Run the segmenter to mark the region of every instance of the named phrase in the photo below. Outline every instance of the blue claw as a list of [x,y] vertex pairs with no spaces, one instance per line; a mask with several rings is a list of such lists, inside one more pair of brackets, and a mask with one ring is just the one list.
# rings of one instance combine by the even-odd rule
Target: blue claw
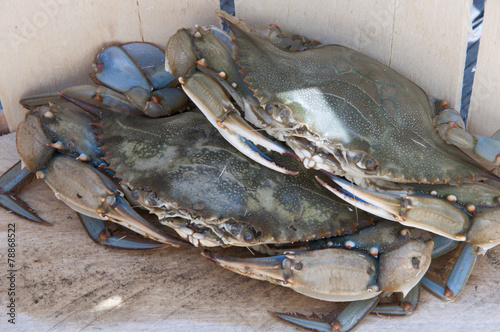
[[99,53],[94,61],[95,69],[94,78],[103,84],[117,91],[124,93],[133,88],[139,87],[147,91],[154,89],[161,89],[172,83],[175,79],[170,73],[165,70],[165,57],[164,52],[154,45],[146,43],[128,43],[130,44],[108,46]]
[[[165,57],[164,52],[152,44],[138,42],[121,45],[112,45],[102,50],[96,57],[94,63],[95,71],[92,76],[99,84],[103,84],[109,88],[124,94],[126,98],[125,103],[130,102],[130,106],[124,106],[119,94],[117,98],[110,90],[107,94],[102,91],[98,94],[102,103],[106,106],[110,106],[124,108],[128,111],[133,111],[134,107],[150,117],[158,117],[172,114],[183,110],[188,102],[187,96],[180,90],[169,86],[176,80],[170,73],[165,70]],[[113,105],[116,101],[120,105]]]
[[21,162],[19,161],[0,177],[0,205],[8,210],[13,212],[18,215],[25,218],[48,226],[52,226],[51,224],[39,217],[33,209],[29,207],[27,203],[20,199],[17,195],[22,189],[26,185],[34,179],[34,174],[27,169],[22,169]]
[[117,91],[124,93],[135,87],[139,87],[150,92],[151,87],[149,82],[137,65],[121,47],[117,46],[109,46],[101,51],[96,57],[95,63],[96,73],[94,73],[94,77],[103,84]]
[[[120,237],[114,236],[110,229],[106,225],[104,221],[81,214],[77,213],[82,223],[85,227],[89,235],[96,243],[111,247],[123,249],[152,249],[164,247],[167,247],[167,245],[151,240],[134,235],[125,235]],[[125,228],[120,228],[125,231]]]
[[133,43],[125,44],[121,46],[136,63],[139,66],[151,83],[154,89],[162,89],[177,79],[165,69],[165,52],[156,46],[148,43],[137,42]]

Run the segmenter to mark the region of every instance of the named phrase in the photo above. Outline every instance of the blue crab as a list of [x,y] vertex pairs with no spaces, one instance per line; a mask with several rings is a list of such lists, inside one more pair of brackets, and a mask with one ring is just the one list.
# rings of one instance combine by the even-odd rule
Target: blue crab
[[282,172],[287,172],[263,154],[256,146],[284,153],[281,146],[272,143],[249,125],[240,114],[250,123],[290,147],[306,167],[322,170],[333,182],[318,180],[339,197],[360,208],[382,217],[414,227],[421,228],[457,241],[467,241],[483,252],[500,243],[500,179],[478,163],[477,159],[495,166],[500,162],[499,134],[489,138],[467,134],[458,115],[443,102],[429,98],[422,89],[392,69],[366,56],[340,45],[318,45],[303,37],[282,33],[275,25],[260,31],[254,31],[242,21],[219,10],[218,15],[231,31],[229,35],[213,27],[196,27],[194,34],[182,28],[169,41],[167,48],[167,61],[172,74],[178,78],[184,91],[231,144],[250,157],[264,165]]
[[[362,211],[357,211],[333,196],[315,180],[315,176],[326,178],[321,173],[306,169],[299,163],[277,154],[273,156],[295,176],[277,173],[249,160],[226,142],[199,112],[188,111],[187,98],[176,87],[172,76],[162,73],[164,53],[150,44],[132,43],[123,45],[112,45],[99,53],[94,62],[94,77],[99,86],[81,86],[23,99],[22,103],[28,109],[25,120],[18,127],[16,139],[24,170],[18,166],[3,176],[0,183],[6,192],[31,173],[48,184],[56,196],[77,212],[90,235],[99,243],[115,247],[138,249],[190,245],[198,247],[233,246],[248,247],[271,256],[263,258],[232,258],[205,251],[204,256],[224,267],[246,275],[284,285],[306,295],[329,301],[356,301],[331,322],[318,322],[313,319],[285,314],[277,316],[304,326],[336,327],[348,330],[377,305],[379,298],[394,292],[403,292],[402,306],[379,308],[377,312],[407,314],[415,308],[418,295],[418,284],[430,265],[434,242],[426,231],[412,230],[395,223],[381,221]],[[110,222],[122,226],[127,235],[119,238],[108,226]],[[18,209],[19,214],[40,221],[33,211]],[[148,218],[131,206],[143,208],[156,218]],[[147,240],[137,239],[127,231],[142,235]],[[5,199],[14,195],[3,192]]]

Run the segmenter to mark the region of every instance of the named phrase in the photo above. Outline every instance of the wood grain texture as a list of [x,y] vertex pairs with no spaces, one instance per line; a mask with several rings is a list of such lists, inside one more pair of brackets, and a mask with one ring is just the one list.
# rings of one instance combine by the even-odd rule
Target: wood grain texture
[[[44,227],[20,218],[0,208],[0,297],[0,305],[5,309],[8,285],[6,261],[7,247],[7,224],[16,223],[16,276],[17,314],[15,327],[8,323],[5,314],[0,319],[0,331],[164,331],[304,331],[286,324],[268,315],[267,311],[314,313],[328,313],[336,304],[312,299],[280,286],[247,278],[222,269],[202,257],[199,249],[169,249],[146,251],[134,251],[111,249],[96,244],[87,235],[74,212],[57,200],[51,190],[40,180],[27,186],[21,197],[36,209],[43,218],[53,223],[53,227]],[[409,317],[378,317],[370,314],[356,331],[472,331],[496,331],[500,325],[498,306],[500,302],[500,247],[496,247],[480,258],[464,292],[453,303],[445,303],[423,290],[419,308]],[[5,171],[18,160],[14,142],[14,133],[0,137],[0,174]]]
[[372,1],[357,0],[353,1],[336,1],[322,0],[311,2],[296,0],[291,0],[280,2],[275,2],[274,6],[269,6],[269,2],[261,0],[255,1],[235,0],[236,16],[244,20],[252,27],[266,26],[273,23],[286,31],[301,34],[311,39],[316,39],[323,43],[333,43],[343,45],[364,53],[384,63],[389,64],[391,53],[391,47],[395,2],[394,0]]
[[464,67],[466,57],[467,37],[470,26],[470,11],[472,0],[441,0],[437,6],[434,0],[425,0],[423,1],[397,1],[395,13],[394,31],[390,66],[419,85],[432,97],[448,101],[452,107],[460,108]]
[[500,1],[487,1],[486,4],[483,27],[480,43],[476,70],[470,104],[469,113],[469,119],[467,125],[467,130],[476,134],[481,134],[489,137],[500,129],[500,27]]

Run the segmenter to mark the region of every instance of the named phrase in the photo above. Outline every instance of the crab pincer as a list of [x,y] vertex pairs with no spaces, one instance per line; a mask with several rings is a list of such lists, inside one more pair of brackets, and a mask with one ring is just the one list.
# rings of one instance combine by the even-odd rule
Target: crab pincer
[[[296,175],[296,173],[277,164],[257,147],[261,146],[268,150],[298,158],[294,153],[257,132],[241,117],[240,112],[233,104],[225,92],[236,88],[240,93],[233,93],[232,97],[238,102],[240,109],[258,106],[257,102],[251,93],[238,70],[236,65],[228,66],[231,62],[231,50],[215,36],[207,33],[202,28],[197,27],[198,36],[192,37],[188,31],[184,29],[179,30],[175,35],[171,37],[167,46],[167,62],[169,69],[179,80],[184,91],[225,139],[236,148],[253,160],[265,166],[282,173]],[[225,71],[215,72],[213,68],[208,68],[207,59],[211,59],[213,55],[217,55],[215,66],[224,66]],[[226,84],[226,78],[232,82],[231,89],[225,90],[217,83]],[[194,49],[200,54],[200,60]]]
[[[348,235],[308,245],[314,248],[308,251],[286,252],[275,256],[260,258],[240,258],[223,256],[205,250],[202,255],[222,267],[245,276],[289,287],[298,292],[318,299],[335,302],[346,301],[362,301],[356,305],[356,311],[351,308],[344,312],[340,324],[337,316],[334,321],[322,322],[328,326],[336,322],[342,330],[351,328],[350,324],[355,324],[377,304],[378,300],[372,300],[385,292],[401,292],[405,298],[418,284],[430,265],[433,248],[433,242],[429,235],[424,232],[416,230],[410,231],[390,222],[380,222],[374,226],[365,229],[354,235]],[[276,314],[281,318],[301,326],[310,328],[311,324],[318,324],[319,319],[313,320],[295,315]],[[370,250],[375,242],[377,246],[377,251]],[[351,322],[346,322],[345,317],[351,317]]]

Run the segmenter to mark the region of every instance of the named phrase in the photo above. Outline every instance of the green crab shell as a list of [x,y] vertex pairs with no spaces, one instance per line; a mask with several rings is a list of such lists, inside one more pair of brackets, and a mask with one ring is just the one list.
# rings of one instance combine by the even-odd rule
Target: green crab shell
[[[251,33],[249,28],[228,15],[221,18],[230,28],[234,35],[236,59],[240,65],[248,83],[263,107],[267,106],[267,110],[278,109],[276,119],[278,123],[285,117],[291,125],[285,125],[276,137],[291,135],[284,139],[293,140],[303,134],[294,134],[290,128],[299,128],[308,133],[315,146],[340,155],[338,163],[342,164],[344,159],[348,159],[348,165],[342,165],[343,170],[337,170],[336,174],[378,178],[398,182],[445,183],[452,181],[458,182],[475,178],[492,177],[473,160],[457,149],[445,143],[435,131],[431,117],[434,106],[421,88],[392,69],[377,61],[345,47],[337,45],[325,45],[298,52],[292,52],[273,46],[270,42]],[[362,164],[359,168],[359,160],[367,160],[371,165]],[[304,149],[313,149],[313,146],[303,146]]]
[[[314,175],[304,170],[297,177],[284,175],[263,167],[249,160],[228,144],[201,114],[188,112],[173,117],[158,119],[139,117],[118,117],[102,122],[103,149],[107,161],[124,183],[134,190],[139,202],[159,217],[162,222],[175,229],[196,245],[237,245],[244,246],[260,244],[302,241],[353,232],[372,222],[369,215],[355,211],[350,207],[332,198],[314,179]],[[296,163],[294,167],[302,167]]]

